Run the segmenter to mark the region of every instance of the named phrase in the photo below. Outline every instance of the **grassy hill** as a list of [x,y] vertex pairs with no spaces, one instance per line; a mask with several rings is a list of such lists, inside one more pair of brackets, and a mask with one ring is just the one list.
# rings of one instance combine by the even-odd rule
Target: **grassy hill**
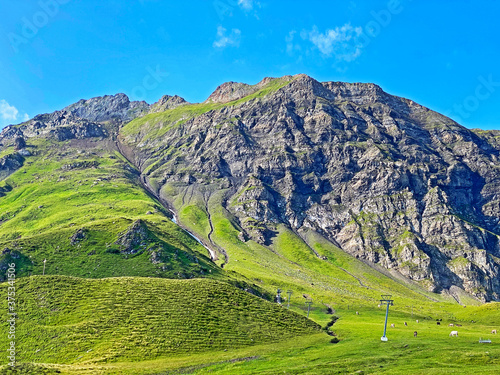
[[[151,360],[161,357],[169,357],[200,352],[229,350],[272,342],[277,342],[319,332],[320,326],[301,315],[251,295],[225,283],[206,279],[184,280],[168,280],[156,278],[130,278],[84,279],[62,276],[37,276],[18,280],[16,287],[18,319],[17,323],[16,338],[19,362],[54,363],[62,365],[107,363]],[[7,284],[0,285],[1,293],[6,293]],[[1,345],[6,346],[6,340]]]
[[[5,265],[13,259],[17,262],[18,276],[43,273],[43,260],[47,259],[45,273],[97,278],[113,276],[153,276],[175,278],[203,277],[208,274],[217,274],[220,270],[209,260],[207,251],[190,236],[170,220],[164,208],[140,186],[137,174],[115,150],[111,142],[98,140],[78,140],[59,142],[43,139],[32,139],[28,144],[33,156],[27,157],[23,167],[4,180],[0,184],[8,193],[0,197],[0,249],[4,251],[0,258],[0,268],[5,269]],[[142,220],[145,232],[144,236],[136,235],[136,242],[127,247],[117,242],[137,220]]]

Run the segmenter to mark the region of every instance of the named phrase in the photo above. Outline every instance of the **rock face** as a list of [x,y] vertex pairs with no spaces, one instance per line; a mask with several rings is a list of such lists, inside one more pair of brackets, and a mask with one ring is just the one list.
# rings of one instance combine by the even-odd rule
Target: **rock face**
[[[247,84],[234,82],[227,82],[217,87],[217,88],[209,97],[205,102],[220,103],[226,103],[235,100],[239,99],[252,94],[260,90],[273,81],[273,78],[266,77],[262,81],[257,84],[252,86]],[[281,80],[289,80],[293,77],[289,76],[281,77]]]
[[80,139],[96,137],[104,137],[108,136],[108,132],[102,124],[77,117],[66,111],[57,111],[50,114],[37,115],[31,120],[19,125],[11,126],[4,128],[0,134],[0,142],[8,144],[20,138],[25,139],[36,137],[43,137],[63,141],[71,139]]
[[[242,236],[251,238],[265,245],[272,241],[274,224],[283,223],[299,234],[306,229],[316,231],[350,254],[367,262],[376,263],[406,276],[434,292],[457,286],[483,300],[500,300],[500,210],[499,145],[496,137],[489,132],[476,132],[466,129],[448,118],[406,99],[390,95],[374,84],[331,82],[321,83],[305,75],[280,78],[286,82],[274,91],[234,105],[224,106],[172,124],[162,120],[153,127],[169,127],[160,139],[148,137],[146,132],[125,135],[124,142],[135,151],[135,161],[138,166],[155,164],[155,168],[143,169],[146,179],[153,182],[164,200],[170,199],[161,187],[173,183],[179,189],[193,189],[206,192],[208,186],[228,192],[221,204],[237,218],[243,231]],[[274,83],[270,78],[258,86],[230,83],[219,86],[206,103],[227,103],[254,93]]]
[[80,228],[82,229],[79,229],[71,236],[70,241],[71,245],[75,246],[76,245],[77,245],[87,237],[87,231],[88,230]]
[[17,151],[24,149],[26,147],[26,143],[24,139],[25,138],[20,137],[16,137],[14,141],[14,149]]
[[[24,160],[23,156],[19,154],[11,154],[0,158],[0,180],[4,179],[18,169],[22,167]],[[1,190],[0,193],[1,195]]]
[[207,100],[207,102],[223,103],[238,99],[253,93],[257,90],[248,84],[232,82],[228,82],[221,85],[211,94]]
[[189,104],[184,99],[176,95],[174,96],[165,95],[157,102],[150,106],[149,111],[151,113],[163,112],[164,111],[175,108],[182,105]]

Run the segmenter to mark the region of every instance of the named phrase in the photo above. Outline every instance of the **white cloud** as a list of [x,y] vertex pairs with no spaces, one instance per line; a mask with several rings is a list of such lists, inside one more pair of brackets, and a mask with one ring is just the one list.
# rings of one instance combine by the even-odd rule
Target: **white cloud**
[[0,128],[7,125],[20,121],[25,121],[29,120],[29,116],[25,113],[26,114],[21,115],[18,109],[10,104],[4,99],[0,99]]
[[6,101],[2,99],[1,101],[0,99],[0,118],[3,120],[10,121],[14,121],[17,119],[19,112],[14,106],[8,105],[10,104]]
[[238,47],[240,42],[241,35],[241,31],[238,29],[232,29],[230,34],[226,36],[226,30],[223,26],[218,26],[217,33],[217,37],[213,44],[214,47],[219,48],[223,48],[227,46],[234,46]]
[[301,35],[302,39],[310,41],[324,56],[329,57],[335,56],[337,59],[349,62],[354,60],[360,56],[363,45],[361,38],[363,31],[362,27],[354,27],[349,24],[344,24],[343,26],[327,30],[323,33],[319,32],[318,28],[314,25],[311,31],[302,31]]

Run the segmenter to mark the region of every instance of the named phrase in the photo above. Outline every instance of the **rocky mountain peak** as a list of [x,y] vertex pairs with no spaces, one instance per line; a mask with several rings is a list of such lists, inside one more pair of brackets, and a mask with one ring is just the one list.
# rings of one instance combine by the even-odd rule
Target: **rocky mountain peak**
[[230,81],[232,82],[227,82],[217,87],[215,91],[209,96],[206,102],[224,103],[239,99],[246,96],[251,94],[258,90],[255,87],[244,83],[239,83]]
[[[319,97],[329,100],[333,100],[337,102],[348,102],[360,105],[367,105],[375,103],[387,103],[392,105],[396,102],[404,99],[396,97],[385,92],[379,85],[372,83],[363,83],[359,82],[353,83],[334,81],[320,82],[309,76],[304,74],[299,74],[291,77],[290,88],[293,91],[297,90],[302,91],[308,91]],[[408,100],[408,103],[412,102]]]
[[333,100],[335,95],[329,90],[321,83],[315,79],[307,75],[303,74],[297,74],[299,75],[281,77],[284,80],[289,80],[288,86],[286,84],[285,90],[290,93],[293,98],[313,98],[314,96],[323,98],[329,100]]
[[76,138],[83,139],[81,138],[104,137],[109,134],[102,124],[80,117],[78,117],[65,110],[61,110],[48,114],[41,114],[26,122],[16,126],[12,125],[4,128],[0,135],[0,143],[12,144],[17,137],[23,138],[42,137],[54,138],[60,141]]
[[256,84],[252,85],[236,82],[227,82],[217,87],[217,88],[209,97],[205,102],[222,103],[226,103],[243,98],[244,97],[252,94],[264,88],[273,82],[278,80],[285,83],[289,83],[289,88],[292,92],[297,90],[301,92],[308,91],[316,95],[330,97],[332,93],[327,93],[321,83],[310,77],[304,74],[299,74],[294,76],[285,76],[278,78],[270,77],[266,77]]
[[[209,97],[206,102],[225,103],[239,99],[252,94],[256,92],[277,79],[289,84],[285,85],[285,90],[294,97],[310,97],[311,95],[340,102],[347,101],[361,105],[372,104],[378,102],[385,103],[391,101],[393,105],[395,99],[401,99],[388,94],[378,85],[371,83],[322,82],[320,82],[313,78],[305,74],[298,74],[291,76],[284,76],[279,78],[267,77],[254,85],[236,82],[226,82],[219,86]],[[409,100],[408,103],[416,104]]]
[[77,117],[89,120],[89,121],[100,122],[113,121],[122,123],[130,121],[134,118],[148,111],[150,106],[144,101],[130,101],[127,95],[120,93],[115,95],[106,95],[102,97],[96,97],[86,100],[82,99],[75,103],[63,109],[63,111],[68,112]]
[[190,104],[185,99],[181,97],[176,95],[172,96],[168,95],[165,95],[161,97],[159,101],[151,105],[150,108],[149,112],[152,113],[160,112],[175,108],[182,105],[186,104]]
[[383,91],[381,87],[372,83],[358,83],[336,82],[324,82],[323,86],[334,94],[337,101],[341,101],[346,100],[351,101],[357,104],[364,104],[373,103],[379,101],[384,101],[389,95]]

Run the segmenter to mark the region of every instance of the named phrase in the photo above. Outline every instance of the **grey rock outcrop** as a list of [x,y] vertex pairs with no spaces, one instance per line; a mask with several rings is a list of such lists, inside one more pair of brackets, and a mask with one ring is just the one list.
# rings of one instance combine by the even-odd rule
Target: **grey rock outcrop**
[[[267,77],[255,85],[249,85],[244,83],[232,82],[227,82],[217,87],[215,91],[210,95],[206,101],[208,104],[209,102],[216,103],[225,103],[240,99],[251,94],[255,93],[270,83],[276,80],[275,78]],[[291,79],[291,76],[286,76],[279,79],[281,80],[287,80]]]
[[87,100],[83,99],[61,110],[48,114],[37,115],[32,119],[21,124],[7,126],[0,133],[0,147],[12,145],[17,149],[23,149],[27,139],[34,137],[43,137],[55,139],[61,141],[72,139],[105,138],[117,132],[120,126],[136,118],[151,113],[160,112],[177,107],[188,103],[178,95],[172,96],[165,95],[156,103],[150,105],[143,101],[131,101],[124,93],[92,98]]
[[50,114],[37,115],[33,119],[19,125],[14,125],[4,128],[0,134],[0,142],[6,145],[12,144],[15,140],[20,138],[27,139],[34,137],[42,137],[54,139],[60,141],[71,139],[82,139],[96,137],[106,137],[109,133],[102,124],[90,121],[82,118],[76,117],[70,113],[65,111],[57,111]]
[[88,120],[94,122],[98,122],[115,121],[119,123],[129,122],[133,119],[149,112],[149,105],[143,101],[130,101],[127,95],[121,93],[112,96],[108,95],[101,97],[97,97],[86,100],[83,99],[63,109],[63,111],[71,114],[76,117]]
[[24,157],[17,153],[15,154],[10,154],[0,158],[0,180],[4,179],[20,168],[21,168],[24,162]]
[[126,231],[120,234],[115,244],[119,246],[122,253],[127,254],[134,254],[142,251],[148,243],[150,235],[147,226],[143,221],[139,219],[133,223]]
[[14,149],[17,151],[24,149],[26,147],[26,143],[23,137],[16,137],[14,140]]
[[70,244],[74,246],[79,244],[81,241],[85,240],[88,234],[88,230],[84,228],[79,228],[70,238]]

